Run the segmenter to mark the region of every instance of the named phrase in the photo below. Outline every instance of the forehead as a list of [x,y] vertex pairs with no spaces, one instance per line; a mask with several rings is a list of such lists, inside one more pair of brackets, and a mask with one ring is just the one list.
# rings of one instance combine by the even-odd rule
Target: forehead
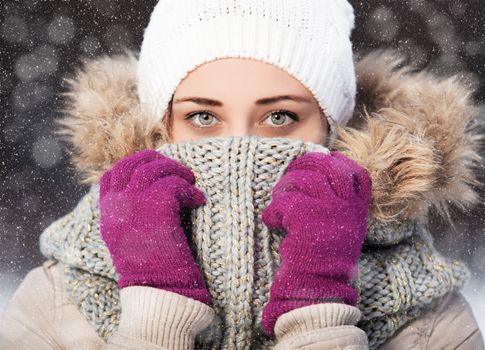
[[269,93],[279,93],[283,94],[292,93],[299,93],[300,95],[311,96],[311,94],[301,82],[284,70],[274,65],[253,59],[241,58],[222,58],[207,62],[198,66],[186,75],[177,88],[176,94],[185,93],[199,93],[202,91],[206,93],[219,93],[224,91],[245,90],[266,91]]

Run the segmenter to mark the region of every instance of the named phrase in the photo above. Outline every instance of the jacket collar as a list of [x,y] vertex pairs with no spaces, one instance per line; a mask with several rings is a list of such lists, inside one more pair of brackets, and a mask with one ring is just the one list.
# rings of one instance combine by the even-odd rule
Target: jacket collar
[[[338,136],[331,148],[341,151],[365,167],[371,175],[373,185],[371,215],[382,223],[409,219],[425,222],[430,207],[449,219],[449,209],[452,204],[462,207],[478,202],[477,183],[474,168],[484,160],[479,156],[480,141],[485,137],[476,128],[478,108],[471,103],[473,88],[466,79],[459,76],[439,78],[426,71],[416,71],[410,66],[404,65],[405,59],[393,50],[375,50],[360,58],[355,57],[358,94],[354,115],[346,127],[338,129]],[[58,131],[72,147],[71,160],[84,183],[96,183],[101,175],[117,160],[140,149],[156,148],[167,139],[159,122],[142,115],[136,92],[136,75],[137,53],[127,50],[123,54],[85,59],[71,76],[65,78],[68,88],[64,95],[66,100],[63,117],[58,120],[60,127]]]

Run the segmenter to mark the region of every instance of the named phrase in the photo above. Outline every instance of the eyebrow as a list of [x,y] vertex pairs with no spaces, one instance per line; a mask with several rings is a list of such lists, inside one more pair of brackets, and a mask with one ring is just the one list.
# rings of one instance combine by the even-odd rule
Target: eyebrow
[[[280,95],[271,97],[263,98],[256,101],[255,104],[260,105],[267,105],[281,101],[288,100],[300,102],[312,103],[309,99],[305,97],[296,95]],[[203,105],[222,107],[223,103],[219,101],[207,98],[199,97],[186,97],[184,98],[176,99],[172,102],[175,104],[188,101]]]

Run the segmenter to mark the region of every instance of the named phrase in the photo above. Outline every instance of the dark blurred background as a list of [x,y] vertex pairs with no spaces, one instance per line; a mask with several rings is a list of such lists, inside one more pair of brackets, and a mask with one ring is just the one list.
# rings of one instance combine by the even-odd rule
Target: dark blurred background
[[[101,0],[72,1],[0,0],[0,280],[0,313],[18,285],[29,270],[41,264],[44,260],[39,251],[38,236],[53,221],[71,210],[88,188],[78,184],[74,171],[69,166],[67,148],[54,133],[54,119],[59,118],[63,100],[57,94],[66,90],[61,78],[72,71],[79,65],[81,57],[95,57],[103,53],[117,54],[125,47],[138,50],[155,1],[135,1]],[[466,71],[472,74],[480,85],[474,97],[477,104],[485,104],[485,4],[483,0],[440,0],[372,1],[352,1],[356,12],[356,27],[352,38],[356,52],[363,53],[376,48],[393,47],[407,54],[411,63],[444,76]],[[469,213],[454,213],[458,231],[454,232],[440,220],[433,218],[433,229],[438,247],[447,255],[460,258],[469,264],[474,276],[464,291],[485,333],[485,300],[481,295],[485,294],[485,206],[482,204]]]

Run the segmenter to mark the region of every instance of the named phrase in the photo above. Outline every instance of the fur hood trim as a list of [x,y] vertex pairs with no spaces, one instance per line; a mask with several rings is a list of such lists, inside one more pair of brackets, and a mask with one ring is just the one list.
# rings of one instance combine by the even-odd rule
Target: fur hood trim
[[[426,71],[415,71],[413,67],[404,65],[405,58],[390,50],[376,50],[356,61],[358,96],[354,115],[345,128],[338,127],[336,140],[330,147],[344,153],[366,168],[372,179],[373,194],[371,214],[375,219],[385,222],[412,219],[425,222],[431,207],[450,220],[449,210],[452,205],[463,209],[479,201],[476,167],[484,165],[479,150],[485,139],[478,126],[478,107],[473,105],[472,97],[475,87],[466,76],[439,78]],[[118,160],[141,149],[156,148],[168,140],[165,125],[142,114],[136,91],[136,75],[137,53],[126,49],[123,54],[112,56],[105,55],[92,59],[82,59],[82,63],[70,77],[66,77],[67,91],[61,94],[66,98],[57,132],[69,143],[71,160],[85,183],[94,183]]]

